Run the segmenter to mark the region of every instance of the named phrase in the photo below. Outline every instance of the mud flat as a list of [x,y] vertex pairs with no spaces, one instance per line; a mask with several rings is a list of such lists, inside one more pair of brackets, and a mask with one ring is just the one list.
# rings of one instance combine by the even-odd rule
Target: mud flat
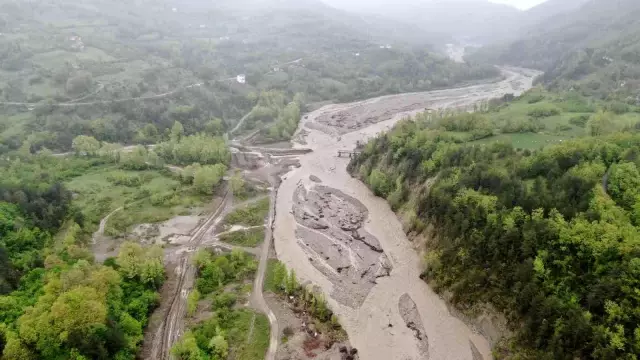
[[541,73],[534,70],[515,68],[502,68],[504,80],[497,83],[485,84],[453,89],[385,96],[352,103],[328,105],[306,116],[305,121],[307,130],[319,130],[328,134],[339,135],[362,129],[374,124],[395,118],[398,114],[411,115],[429,109],[437,109],[471,106],[479,101],[498,96],[486,96],[490,93],[501,96],[508,93],[517,95],[531,87],[533,78]]
[[293,204],[293,212],[297,223],[296,236],[298,244],[307,254],[313,266],[330,280],[333,286],[331,297],[343,305],[354,308],[360,307],[379,278],[388,276],[392,267],[378,240],[364,229],[364,222],[368,216],[367,208],[355,198],[351,197],[336,189],[316,185],[308,189],[303,185],[299,185],[294,194]]
[[[299,157],[301,165],[284,176],[277,195],[274,242],[278,258],[296,273],[302,281],[309,281],[319,286],[362,359],[373,360],[406,359],[425,359],[426,348],[430,359],[445,360],[491,359],[490,342],[448,311],[447,305],[419,276],[422,270],[422,262],[406,237],[399,221],[384,199],[375,197],[363,183],[352,178],[346,171],[348,158],[337,158],[337,150],[353,150],[358,143],[388,129],[400,119],[429,107],[434,109],[457,106],[464,107],[509,93],[518,94],[529,88],[537,72],[524,69],[503,69],[505,81],[465,88],[379,98],[356,103],[325,106],[305,116],[300,127],[309,133],[305,137],[306,146],[294,143],[294,147],[306,147],[315,150]],[[414,329],[407,327],[406,315],[417,319],[409,320],[424,334],[423,341],[418,341]],[[388,276],[369,275],[388,268]],[[362,279],[358,279],[367,268],[371,268]],[[341,224],[349,225],[343,231]],[[402,300],[405,295],[412,301]]]
[[406,327],[410,329],[414,332],[414,336],[418,344],[418,349],[422,359],[427,360],[429,359],[429,345],[428,338],[425,331],[423,323],[416,304],[410,296],[409,294],[403,294],[400,298],[398,308],[399,312],[405,323]]

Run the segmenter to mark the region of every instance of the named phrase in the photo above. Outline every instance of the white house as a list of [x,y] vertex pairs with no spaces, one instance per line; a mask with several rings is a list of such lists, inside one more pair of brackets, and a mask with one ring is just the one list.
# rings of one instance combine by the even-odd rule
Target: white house
[[236,76],[236,81],[241,84],[245,84],[246,82],[246,75],[244,74],[240,74]]

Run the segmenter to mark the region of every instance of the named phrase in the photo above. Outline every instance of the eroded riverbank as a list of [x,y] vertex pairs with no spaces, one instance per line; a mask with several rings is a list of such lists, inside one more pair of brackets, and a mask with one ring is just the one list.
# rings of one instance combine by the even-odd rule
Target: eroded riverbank
[[313,149],[312,153],[300,155],[300,166],[285,176],[278,192],[274,235],[275,247],[279,259],[296,272],[298,276],[319,286],[363,359],[379,360],[398,359],[491,359],[491,349],[488,341],[450,313],[444,301],[419,278],[422,268],[421,260],[408,241],[400,223],[384,199],[375,197],[363,183],[350,177],[346,170],[348,158],[337,158],[337,150],[353,150],[357,144],[389,128],[402,118],[428,108],[464,107],[509,93],[518,94],[531,87],[533,77],[539,74],[530,70],[506,69],[506,79],[498,83],[431,92],[389,96],[348,104],[328,105],[309,114],[302,120],[300,132],[306,147]]

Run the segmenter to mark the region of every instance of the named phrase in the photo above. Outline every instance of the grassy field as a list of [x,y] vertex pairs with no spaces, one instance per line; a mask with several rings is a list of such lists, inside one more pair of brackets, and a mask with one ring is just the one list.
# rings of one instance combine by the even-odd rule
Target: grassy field
[[227,234],[220,236],[220,240],[223,242],[238,246],[251,247],[255,247],[263,241],[265,235],[264,232],[264,228],[258,229],[252,229],[237,231]]
[[190,186],[185,186],[163,171],[123,171],[114,166],[100,166],[92,169],[84,175],[74,178],[67,183],[68,188],[76,194],[74,205],[81,209],[87,222],[94,224],[98,224],[101,218],[117,208],[124,207],[122,211],[115,213],[107,224],[106,232],[110,235],[119,236],[133,225],[143,223],[152,223],[166,220],[177,215],[189,213],[189,209],[203,205],[208,200],[193,192]]
[[[494,135],[471,142],[481,144],[499,142],[508,143],[517,148],[533,150],[579,137],[591,135],[590,120],[600,112],[605,111],[611,119],[611,131],[617,131],[633,127],[640,122],[640,108],[632,105],[618,103],[590,100],[582,98],[571,92],[563,93],[552,93],[539,88],[534,88],[519,98],[512,101],[499,104],[493,103],[488,110],[480,112],[489,122]],[[447,133],[463,140],[470,137],[472,133],[461,131],[448,131]]]
[[258,201],[257,202],[236,210],[226,216],[223,222],[228,225],[258,226],[263,224],[265,219],[268,214],[270,201],[267,196],[263,199]]
[[265,315],[249,310],[235,310],[231,330],[228,335],[231,346],[230,353],[231,358],[238,360],[263,360],[269,345],[270,331],[269,321]]
[[494,136],[474,141],[471,143],[486,144],[499,142],[504,143],[508,143],[517,148],[533,150],[549,145],[556,144],[571,138],[570,136],[556,135],[552,135],[540,133],[517,133],[513,134],[501,134]]

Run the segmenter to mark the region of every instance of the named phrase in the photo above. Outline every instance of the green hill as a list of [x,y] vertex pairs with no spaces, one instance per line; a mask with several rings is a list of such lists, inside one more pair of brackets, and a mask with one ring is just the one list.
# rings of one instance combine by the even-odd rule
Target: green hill
[[638,44],[640,37],[640,3],[634,0],[591,0],[575,11],[570,16],[560,15],[541,22],[528,30],[528,34],[509,44],[498,47],[483,49],[471,59],[496,63],[505,63],[540,69],[546,72],[542,82],[558,89],[573,89],[589,96],[612,97],[627,101],[636,101],[637,92],[640,88],[640,54]]
[[[162,135],[177,121],[182,122],[188,134],[232,126],[255,106],[260,91],[280,90],[289,102],[297,92],[305,95],[306,102],[351,100],[384,94],[433,89],[496,76],[498,72],[491,66],[475,67],[453,63],[418,44],[420,35],[413,28],[365,19],[334,9],[315,1],[227,1],[214,3],[201,1],[174,2],[164,1],[20,1],[2,0],[0,6],[0,95],[0,143],[0,153],[24,147],[32,152],[45,148],[57,151],[68,150],[75,135],[91,135],[101,141],[128,143],[155,142],[156,133]],[[247,84],[235,82],[237,74],[246,74]],[[82,103],[59,107],[57,103]],[[137,101],[126,101],[132,98],[144,98]]]

